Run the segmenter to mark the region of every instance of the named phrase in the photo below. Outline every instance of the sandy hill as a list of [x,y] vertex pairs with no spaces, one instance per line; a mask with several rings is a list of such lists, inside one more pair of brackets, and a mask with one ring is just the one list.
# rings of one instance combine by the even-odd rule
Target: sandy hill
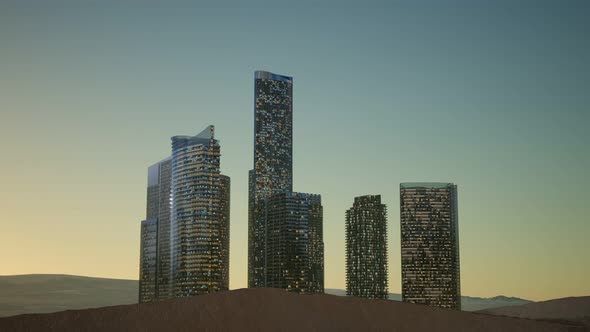
[[564,331],[589,331],[583,327],[569,327],[562,324],[447,310],[386,300],[374,300],[328,295],[299,295],[276,289],[243,289],[200,296],[173,299],[159,302],[60,312],[51,314],[34,314],[0,318],[0,331],[201,331],[206,330],[265,331],[355,331],[376,330],[399,331],[482,331],[533,331],[537,332]]
[[0,316],[8,316],[26,313],[42,313],[53,312],[71,309],[81,309],[116,305],[138,303],[138,280],[127,280],[85,277],[68,275],[55,275],[33,274],[30,275],[0,276]]
[[[29,313],[46,313],[74,309],[82,309],[136,303],[138,298],[138,280],[131,280],[98,278],[68,275],[33,274],[28,275],[0,276],[0,317]],[[530,301],[517,298],[499,296],[491,298],[483,298],[462,296],[462,311],[473,311],[491,308],[530,303]],[[347,291],[339,289],[326,289],[326,294],[345,296]],[[398,301],[402,299],[400,294],[390,293],[388,299]]]
[[518,306],[514,306],[490,309],[479,311],[482,313],[505,316],[542,320],[567,321],[574,323],[581,323],[590,326],[590,295],[583,297],[571,297],[546,301],[527,304]]

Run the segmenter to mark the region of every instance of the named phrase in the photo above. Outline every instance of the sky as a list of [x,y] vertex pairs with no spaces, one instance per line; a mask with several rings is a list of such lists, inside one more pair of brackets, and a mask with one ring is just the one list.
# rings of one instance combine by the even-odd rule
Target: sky
[[399,182],[452,182],[458,185],[461,276],[461,294],[472,296],[510,295],[535,300],[590,294],[590,206],[587,201],[590,185],[590,38],[590,3],[584,1],[400,1],[365,3],[337,2],[285,4],[280,2],[243,4],[160,1],[0,1],[0,7],[0,274],[55,273],[131,279],[138,279],[140,221],[145,218],[147,167],[171,154],[170,136],[196,134],[208,125],[215,125],[222,152],[221,169],[232,181],[231,212],[230,289],[247,287],[247,174],[253,163],[254,70],[265,70],[294,77],[294,191],[321,194],[324,208],[325,288],[345,288],[345,212],[359,195],[380,194],[388,209],[389,291],[400,293]]

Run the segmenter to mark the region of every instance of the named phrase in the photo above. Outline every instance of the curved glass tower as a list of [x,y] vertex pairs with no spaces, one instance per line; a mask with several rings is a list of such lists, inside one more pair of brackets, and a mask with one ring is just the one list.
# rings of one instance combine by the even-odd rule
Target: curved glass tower
[[223,289],[222,260],[222,226],[221,217],[222,211],[220,189],[220,145],[214,138],[214,126],[209,126],[196,136],[172,136],[172,181],[171,185],[172,199],[171,217],[172,221],[171,235],[172,273],[172,295],[176,297],[210,293]]
[[255,75],[254,144],[254,169],[250,171],[249,178],[248,272],[248,287],[266,287],[266,240],[267,229],[265,217],[265,200],[273,194],[292,191],[292,136],[292,114],[293,78],[264,71],[256,71]]

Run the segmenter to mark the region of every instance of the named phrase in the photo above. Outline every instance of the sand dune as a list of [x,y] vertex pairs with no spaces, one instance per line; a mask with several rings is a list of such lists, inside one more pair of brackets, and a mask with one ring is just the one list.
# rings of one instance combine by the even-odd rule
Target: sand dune
[[[137,303],[138,297],[138,280],[110,279],[68,275],[33,274],[26,275],[0,276],[0,316],[11,316],[20,314],[47,313],[67,310],[92,308]],[[490,298],[485,298],[462,296],[462,311],[473,311],[529,303],[531,301],[512,297],[498,296]],[[328,294],[346,296],[346,290],[328,288],[324,291]],[[401,301],[401,294],[389,293],[389,300]]]
[[590,296],[584,297],[571,297],[546,301],[527,304],[523,305],[489,309],[478,311],[482,313],[512,317],[547,320],[566,321],[580,323],[590,326]]
[[201,296],[175,299],[153,303],[107,307],[94,309],[67,311],[50,314],[31,314],[0,318],[0,331],[187,331],[220,330],[250,331],[254,330],[273,331],[355,331],[376,330],[399,331],[500,331],[504,332],[517,331],[589,331],[582,327],[569,327],[562,324],[447,310],[384,300],[369,300],[329,295],[298,295],[275,289],[242,289]]

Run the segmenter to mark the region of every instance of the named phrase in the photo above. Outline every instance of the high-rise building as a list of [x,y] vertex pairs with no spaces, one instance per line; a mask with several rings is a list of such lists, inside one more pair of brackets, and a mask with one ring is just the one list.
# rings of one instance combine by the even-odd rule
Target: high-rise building
[[229,177],[224,175],[220,175],[220,189],[219,193],[220,197],[221,225],[220,229],[221,245],[221,265],[222,283],[221,290],[229,290],[229,263],[230,241],[230,204],[231,182]]
[[266,269],[266,237],[265,202],[272,194],[292,191],[292,94],[293,82],[292,78],[263,71],[255,71],[254,146],[254,168],[249,175],[249,180],[248,247],[248,287],[265,287]]
[[156,291],[157,271],[157,231],[158,223],[157,219],[146,219],[141,222],[140,249],[139,301],[140,303],[153,301],[157,299]]
[[458,310],[461,309],[460,274],[457,197],[457,185],[450,183],[401,183],[400,188],[401,255],[402,275],[402,301]]
[[170,225],[171,221],[170,217],[171,197],[171,158],[168,157],[152,167],[157,165],[158,189],[158,231],[157,254],[157,282],[156,286],[157,290],[156,295],[158,299],[166,299],[170,297],[170,261],[171,257],[170,248]]
[[266,199],[267,217],[267,261],[265,287],[280,288],[299,293],[324,293],[324,267],[323,232],[323,215],[320,195],[284,192],[273,195]]
[[171,232],[172,274],[172,297],[186,296],[210,293],[223,289],[222,218],[223,213],[222,208],[220,190],[220,144],[214,137],[214,127],[210,126],[195,136],[172,136],[172,180],[171,184],[172,198],[171,218],[172,222]]
[[[146,220],[142,222],[141,243],[141,257],[148,258],[150,263],[146,265],[147,262],[140,258],[140,273],[143,277],[141,282],[140,291],[140,299],[144,299],[144,301],[151,301],[157,299],[163,299],[168,297],[169,279],[169,263],[170,259],[169,240],[170,218],[170,172],[171,158],[167,158],[147,168],[148,169],[147,203],[146,208]],[[154,267],[150,265],[153,258]],[[150,281],[147,280],[148,276]]]
[[142,221],[141,234],[140,279],[140,302],[144,302],[229,289],[229,240],[230,218],[230,178],[219,173],[220,149],[218,141],[214,139],[214,127],[210,126],[196,136],[176,136],[172,138],[172,156],[149,167],[148,174],[146,220]]
[[387,213],[386,206],[381,203],[381,195],[368,195],[355,198],[353,205],[346,213],[346,285],[347,295],[361,297],[377,299],[387,299],[388,293],[388,270],[387,247]]

